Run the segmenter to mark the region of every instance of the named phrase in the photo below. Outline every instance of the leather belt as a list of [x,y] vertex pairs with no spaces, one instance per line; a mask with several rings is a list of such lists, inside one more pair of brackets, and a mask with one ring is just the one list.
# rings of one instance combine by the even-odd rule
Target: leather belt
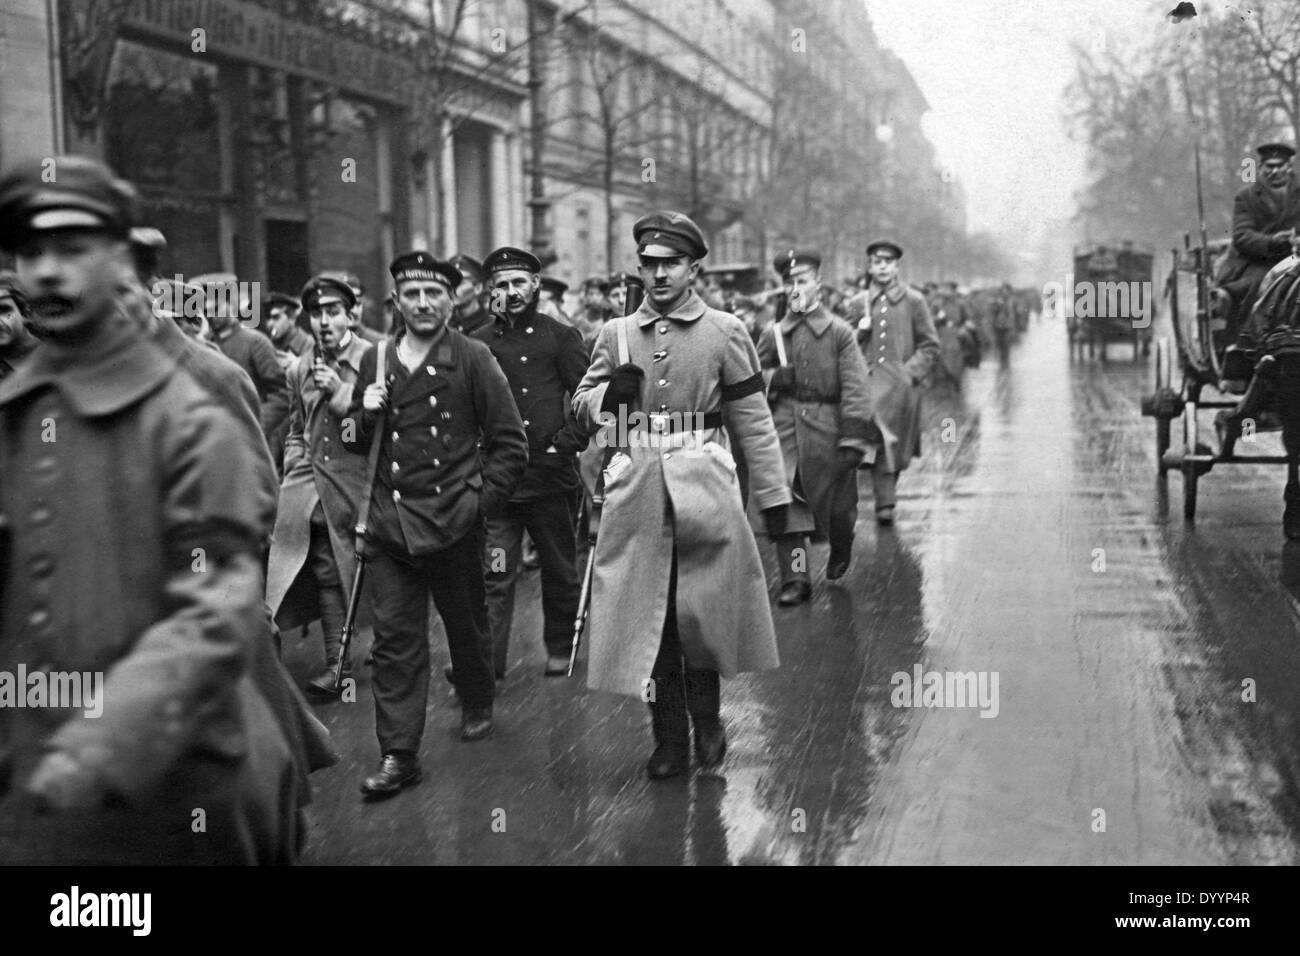
[[723,413],[719,410],[708,412],[646,412],[647,423],[646,430],[662,434],[689,432],[699,429],[705,430],[722,428],[724,424]]

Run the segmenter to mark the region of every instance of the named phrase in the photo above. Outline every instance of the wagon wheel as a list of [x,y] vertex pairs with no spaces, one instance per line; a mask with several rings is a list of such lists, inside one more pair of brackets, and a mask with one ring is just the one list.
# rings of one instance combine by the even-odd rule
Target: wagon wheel
[[1184,493],[1184,518],[1190,521],[1195,519],[1198,478],[1200,470],[1198,463],[1190,459],[1197,453],[1197,420],[1196,403],[1188,400],[1184,409],[1184,430],[1185,458],[1182,466]]
[[[1154,367],[1155,374],[1154,395],[1159,399],[1171,386],[1171,369],[1170,346],[1167,338],[1161,338],[1156,343]],[[1163,477],[1168,471],[1168,467],[1164,461],[1164,455],[1170,446],[1171,428],[1171,419],[1157,414],[1155,418],[1156,426],[1156,443],[1158,474]]]

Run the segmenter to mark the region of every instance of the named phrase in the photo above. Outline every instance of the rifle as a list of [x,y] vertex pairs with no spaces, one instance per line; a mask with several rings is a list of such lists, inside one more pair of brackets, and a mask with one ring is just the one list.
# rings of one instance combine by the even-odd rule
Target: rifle
[[[588,524],[587,537],[589,548],[580,594],[566,677],[572,677],[581,636],[589,614],[595,563],[595,550],[604,498],[603,466],[596,487],[593,491]],[[626,297],[624,309],[625,317],[635,313],[644,299],[644,285],[638,280],[628,277],[625,281]],[[617,328],[618,338],[619,364],[626,364],[631,360],[625,323],[620,322]],[[608,464],[609,449],[604,464]]]
[[[358,515],[355,527],[354,550],[356,566],[346,614],[342,628],[339,655],[333,678],[335,693],[341,693],[344,670],[354,633],[365,569],[365,539],[369,512],[383,432],[384,416],[382,411],[373,434],[367,460],[367,478],[358,507]],[[385,364],[387,341],[377,343],[375,383],[383,385],[385,378]]]

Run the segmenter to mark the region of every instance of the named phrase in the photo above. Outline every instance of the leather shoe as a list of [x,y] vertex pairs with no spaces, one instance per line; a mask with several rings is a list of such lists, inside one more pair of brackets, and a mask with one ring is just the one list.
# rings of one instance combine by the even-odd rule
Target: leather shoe
[[384,754],[377,774],[366,777],[361,786],[361,792],[370,795],[387,795],[395,793],[404,787],[418,782],[421,777],[421,769],[414,755],[394,753]]
[[689,755],[685,745],[665,743],[657,746],[647,764],[647,774],[652,779],[664,779],[684,774],[689,768]]
[[[327,662],[325,669],[314,676],[307,682],[307,692],[314,697],[332,700],[338,700],[341,695],[341,691],[335,689],[334,678],[335,664]],[[345,665],[343,677],[346,681],[351,675],[351,668]]]
[[843,577],[849,568],[851,563],[849,559],[833,560],[828,563],[825,574],[827,581],[836,581]]
[[569,655],[567,653],[562,655],[548,654],[544,672],[544,676],[568,676]]
[[480,709],[468,709],[463,713],[461,729],[461,740],[468,742],[477,741],[488,737],[493,729],[492,708],[482,708]]
[[726,738],[725,731],[720,721],[696,721],[694,729],[694,740],[696,760],[701,767],[712,768],[721,763],[726,753]]
[[777,603],[782,606],[793,606],[807,601],[810,597],[811,587],[808,581],[797,580],[788,582],[783,585]]

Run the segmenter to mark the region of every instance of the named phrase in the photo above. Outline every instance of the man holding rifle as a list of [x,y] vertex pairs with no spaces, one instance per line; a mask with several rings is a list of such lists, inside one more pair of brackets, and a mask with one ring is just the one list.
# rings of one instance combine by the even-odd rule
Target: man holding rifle
[[483,563],[484,521],[501,514],[528,461],[527,438],[508,383],[488,347],[447,327],[461,275],[454,267],[421,250],[399,256],[389,267],[395,284],[394,301],[404,331],[383,345],[385,377],[376,383],[379,348],[362,356],[359,378],[367,384],[362,395],[355,396],[348,414],[358,426],[341,432],[346,448],[365,456],[376,441],[376,466],[366,525],[367,576],[375,619],[373,690],[382,764],[360,787],[368,795],[389,795],[420,779],[418,752],[424,727],[429,677],[428,598],[431,593],[445,628],[462,712],[461,740],[476,741],[491,733],[494,683],[483,637],[486,621]]
[[[353,398],[363,356],[374,347],[348,328],[356,295],[345,281],[323,275],[312,278],[301,291],[301,302],[310,319],[315,342],[289,366],[286,375],[290,399],[289,429],[285,443],[284,472],[268,568],[267,600],[282,632],[319,618],[324,633],[325,667],[308,681],[308,690],[316,695],[337,699],[333,670],[340,662],[340,642],[349,589],[355,573],[354,522],[365,479],[366,458],[345,453],[342,433]],[[350,660],[342,660],[343,674],[350,674]]]
[[708,248],[696,223],[678,212],[655,212],[640,219],[633,228],[647,299],[634,314],[608,321],[596,341],[592,365],[574,395],[578,423],[590,428],[608,425],[597,441],[619,445],[604,470],[605,501],[593,576],[588,682],[591,687],[640,696],[650,704],[656,747],[646,769],[653,780],[678,775],[688,769],[691,723],[699,765],[712,768],[723,759],[727,743],[720,717],[720,676],[778,666],[774,629],[758,548],[746,520],[727,431],[740,446],[749,465],[750,492],[774,536],[782,533],[790,494],[755,348],[739,318],[708,307],[691,288]]

